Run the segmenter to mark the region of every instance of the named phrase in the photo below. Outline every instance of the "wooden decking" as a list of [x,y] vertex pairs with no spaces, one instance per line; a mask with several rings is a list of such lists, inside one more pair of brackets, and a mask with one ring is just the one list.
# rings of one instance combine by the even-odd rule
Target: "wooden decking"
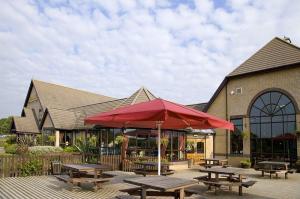
[[3,199],[64,199],[74,199],[72,198],[81,199],[110,199],[114,197],[119,194],[120,195],[125,194],[118,191],[121,187],[126,188],[127,186],[123,183],[119,183],[108,185],[107,188],[101,189],[96,192],[91,191],[91,187],[87,185],[85,190],[78,188],[73,188],[69,185],[63,182],[59,181],[53,176],[35,176],[31,177],[6,178],[0,179],[0,198]]

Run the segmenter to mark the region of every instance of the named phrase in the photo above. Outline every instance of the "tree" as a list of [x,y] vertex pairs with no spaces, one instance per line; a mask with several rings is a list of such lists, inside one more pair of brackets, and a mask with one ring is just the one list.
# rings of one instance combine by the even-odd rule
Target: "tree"
[[9,134],[10,132],[10,128],[12,120],[12,117],[7,117],[9,118],[4,118],[0,119],[0,134]]

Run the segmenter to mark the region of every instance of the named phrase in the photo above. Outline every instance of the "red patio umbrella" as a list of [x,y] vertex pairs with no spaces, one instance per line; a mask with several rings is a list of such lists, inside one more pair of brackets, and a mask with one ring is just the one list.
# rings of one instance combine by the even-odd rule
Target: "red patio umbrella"
[[161,129],[184,129],[190,127],[197,129],[203,129],[222,128],[230,130],[233,130],[234,128],[233,124],[227,121],[191,108],[175,103],[161,99],[156,99],[151,101],[150,101],[128,106],[120,108],[107,112],[102,113],[92,116],[86,118],[84,123],[91,124],[97,124],[109,127],[126,128],[158,128],[158,175],[160,175],[160,133]]

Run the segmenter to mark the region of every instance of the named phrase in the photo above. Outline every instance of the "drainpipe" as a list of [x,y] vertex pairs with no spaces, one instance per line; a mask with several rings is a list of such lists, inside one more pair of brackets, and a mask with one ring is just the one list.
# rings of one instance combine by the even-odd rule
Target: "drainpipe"
[[[226,84],[225,90],[226,94],[226,100],[225,98],[226,103],[225,107],[226,115],[226,119],[228,122],[228,95],[227,82]],[[228,131],[226,128],[226,158],[228,158],[228,145],[229,147],[228,140]]]

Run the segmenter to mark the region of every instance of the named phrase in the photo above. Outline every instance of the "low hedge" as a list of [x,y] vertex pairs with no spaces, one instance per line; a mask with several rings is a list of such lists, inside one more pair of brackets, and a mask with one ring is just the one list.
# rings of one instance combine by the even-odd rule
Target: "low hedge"
[[63,151],[68,153],[79,152],[78,148],[77,148],[74,146],[68,146],[64,148]]
[[29,154],[34,155],[41,155],[49,153],[59,153],[63,152],[63,149],[61,147],[49,146],[32,146],[34,147],[29,147]]
[[16,154],[17,149],[18,145],[16,144],[7,144],[7,142],[4,146],[5,152],[9,154]]

